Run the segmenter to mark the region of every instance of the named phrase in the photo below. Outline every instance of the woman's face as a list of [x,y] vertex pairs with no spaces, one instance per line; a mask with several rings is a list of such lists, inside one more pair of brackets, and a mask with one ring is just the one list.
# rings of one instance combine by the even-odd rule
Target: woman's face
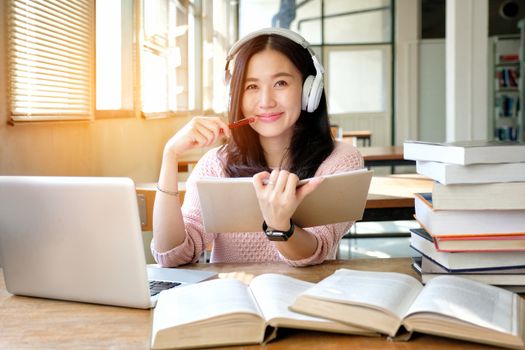
[[302,77],[301,73],[287,57],[276,50],[267,49],[252,56],[248,63],[246,73],[246,79],[242,88],[241,110],[244,118],[257,117],[257,121],[249,125],[263,138],[282,138],[289,143],[293,134],[293,126],[301,114]]

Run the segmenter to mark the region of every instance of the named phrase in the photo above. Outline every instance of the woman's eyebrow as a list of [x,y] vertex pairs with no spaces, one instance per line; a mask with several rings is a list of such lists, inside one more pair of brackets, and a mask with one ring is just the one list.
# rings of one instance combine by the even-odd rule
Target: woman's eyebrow
[[[281,77],[288,77],[292,78],[294,77],[291,73],[285,72],[279,72],[271,76],[272,80],[273,79]],[[260,80],[260,79],[253,77],[247,77],[245,80],[245,82],[256,82]]]

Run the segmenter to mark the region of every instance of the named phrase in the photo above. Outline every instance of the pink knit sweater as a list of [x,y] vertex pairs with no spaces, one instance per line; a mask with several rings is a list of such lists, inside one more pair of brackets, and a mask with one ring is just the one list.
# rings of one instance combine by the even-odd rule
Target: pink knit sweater
[[[186,192],[182,209],[187,235],[185,241],[180,245],[166,252],[158,252],[151,246],[153,256],[161,266],[172,267],[192,262],[197,262],[203,252],[209,244],[213,243],[210,262],[222,262],[226,263],[283,261],[293,266],[304,266],[322,263],[325,259],[335,259],[340,239],[346,234],[354,222],[347,222],[323,226],[303,228],[315,236],[317,240],[317,249],[313,255],[301,260],[290,260],[280,254],[273,242],[269,241],[263,232],[236,232],[208,234],[204,232],[199,201],[195,183],[196,179],[205,176],[222,177],[226,176],[219,159],[218,148],[214,148],[206,153],[199,161],[193,170],[186,184]],[[336,146],[333,152],[319,167],[315,175],[318,176],[331,174],[363,168],[363,161],[362,157],[356,148],[346,143],[336,142]]]

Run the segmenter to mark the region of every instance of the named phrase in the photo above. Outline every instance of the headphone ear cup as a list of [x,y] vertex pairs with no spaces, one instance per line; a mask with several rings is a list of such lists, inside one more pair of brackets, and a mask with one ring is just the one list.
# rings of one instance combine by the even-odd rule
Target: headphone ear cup
[[323,80],[322,79],[322,75],[316,75],[316,76],[313,80],[311,87],[311,90],[308,99],[307,112],[311,113],[313,112],[318,108],[322,94],[324,86]]
[[302,96],[302,100],[301,109],[305,111],[309,110],[308,109],[310,96],[312,85],[314,81],[314,76],[310,75],[305,80],[303,85]]

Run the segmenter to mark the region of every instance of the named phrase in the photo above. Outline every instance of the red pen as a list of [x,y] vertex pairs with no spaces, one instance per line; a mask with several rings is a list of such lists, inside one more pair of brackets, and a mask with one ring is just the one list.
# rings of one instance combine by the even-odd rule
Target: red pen
[[229,129],[233,129],[244,125],[247,125],[256,121],[256,117],[249,117],[251,118],[246,118],[239,121],[238,121],[231,123],[228,125]]

